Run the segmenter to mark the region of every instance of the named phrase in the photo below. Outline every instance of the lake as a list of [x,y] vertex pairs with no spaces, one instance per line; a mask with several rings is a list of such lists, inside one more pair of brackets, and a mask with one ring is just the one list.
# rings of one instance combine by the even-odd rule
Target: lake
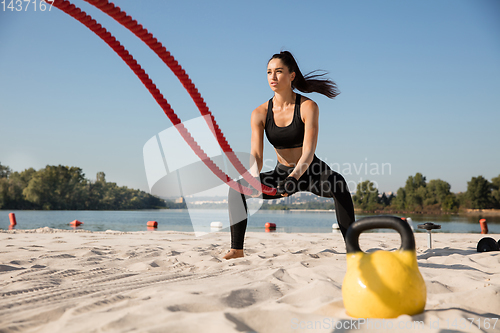
[[[147,231],[146,221],[158,221],[158,231],[171,230],[193,232],[228,231],[229,224],[226,210],[208,210],[196,209],[172,210],[164,209],[162,210],[113,211],[54,211],[0,210],[0,229],[9,229],[9,212],[15,213],[17,221],[16,229],[34,229],[44,227],[71,230],[70,222],[76,219],[85,223],[79,229],[94,231],[114,230],[119,231]],[[335,213],[331,211],[280,211],[260,210],[249,217],[247,231],[265,232],[264,226],[266,222],[276,223],[277,227],[276,232],[297,233],[332,233],[332,223],[336,222]],[[441,229],[432,232],[465,233],[480,233],[480,228],[477,217],[450,215],[433,216],[425,215],[406,215],[412,218],[412,225],[416,231],[422,231],[417,229],[418,224],[429,222],[441,225]],[[487,217],[489,233],[500,233],[500,217]],[[219,221],[223,222],[225,229],[211,229],[209,223],[213,221]],[[356,215],[357,219],[367,215]]]

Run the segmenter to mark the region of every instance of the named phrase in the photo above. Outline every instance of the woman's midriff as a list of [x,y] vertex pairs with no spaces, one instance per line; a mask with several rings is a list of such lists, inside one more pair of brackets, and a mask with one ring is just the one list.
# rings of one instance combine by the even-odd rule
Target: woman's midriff
[[295,166],[299,160],[302,155],[302,147],[296,147],[298,148],[276,149],[275,149],[277,156],[277,161],[282,164],[286,166],[295,167]]

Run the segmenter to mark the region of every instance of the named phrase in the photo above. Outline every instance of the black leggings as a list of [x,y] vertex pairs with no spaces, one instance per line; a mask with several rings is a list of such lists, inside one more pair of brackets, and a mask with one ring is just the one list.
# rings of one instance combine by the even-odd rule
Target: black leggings
[[[306,172],[302,175],[298,181],[298,187],[299,191],[307,191],[323,197],[334,198],[335,210],[339,227],[344,238],[348,227],[355,220],[353,202],[346,182],[342,175],[330,169],[328,165],[315,156],[313,160]],[[231,249],[243,249],[244,237],[247,224],[247,211],[246,196],[231,188],[228,195],[229,212],[231,235]],[[289,167],[278,163],[274,170],[262,173],[260,173],[260,180],[262,184],[275,188],[282,184],[287,176],[293,171],[294,167]],[[276,199],[283,197],[280,195],[271,196],[262,193],[262,199]],[[249,186],[245,180],[242,179],[237,182],[244,186]]]

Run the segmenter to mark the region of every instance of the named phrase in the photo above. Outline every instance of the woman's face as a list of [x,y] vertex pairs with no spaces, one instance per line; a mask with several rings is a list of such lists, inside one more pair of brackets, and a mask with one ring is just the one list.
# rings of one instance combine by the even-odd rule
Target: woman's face
[[270,86],[273,91],[283,91],[287,89],[291,89],[292,82],[295,77],[295,72],[290,73],[288,67],[279,59],[273,59],[269,61],[267,68],[267,74],[268,82]]

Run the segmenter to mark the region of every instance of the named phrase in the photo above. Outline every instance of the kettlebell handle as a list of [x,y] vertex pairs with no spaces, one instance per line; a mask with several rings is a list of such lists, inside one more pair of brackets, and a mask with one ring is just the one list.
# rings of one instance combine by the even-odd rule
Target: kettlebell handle
[[392,216],[371,216],[369,217],[365,217],[358,220],[351,224],[348,229],[346,235],[346,249],[347,253],[360,252],[359,239],[360,234],[365,231],[375,229],[392,229],[397,231],[401,236],[401,245],[400,249],[405,250],[415,251],[416,247],[413,233],[407,222],[398,217]]

